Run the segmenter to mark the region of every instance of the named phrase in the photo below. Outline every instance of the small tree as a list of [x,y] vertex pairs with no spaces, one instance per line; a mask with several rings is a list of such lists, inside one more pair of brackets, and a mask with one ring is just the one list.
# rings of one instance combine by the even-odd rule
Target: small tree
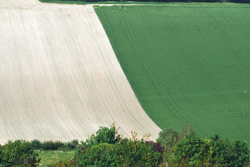
[[167,129],[163,129],[159,134],[159,136],[157,140],[158,141],[156,142],[161,144],[161,146],[166,146],[167,149],[170,149],[177,141],[179,136],[178,132],[176,132],[174,128],[165,128]]
[[39,154],[37,153],[33,153],[35,152],[31,150],[32,148],[32,146],[30,142],[23,140],[17,140],[13,142],[14,141],[9,140],[8,143],[3,146],[2,147],[2,154],[1,152],[2,160],[2,165],[7,166],[11,166],[15,164],[15,159],[18,159],[23,160],[29,158],[33,159],[32,160],[32,162],[31,166],[35,166],[39,164],[40,160]]
[[40,149],[42,147],[42,143],[37,139],[34,139],[31,141],[32,149]]
[[187,121],[186,123],[182,125],[181,130],[179,137],[179,140],[183,139],[183,137],[184,139],[186,135],[193,136],[197,135],[196,134],[193,128],[192,124],[189,125],[189,127]]
[[116,136],[117,132],[119,128],[117,129],[116,130],[115,124],[114,122],[110,128],[106,127],[99,127],[99,129],[96,133],[96,135],[93,134],[84,142],[81,143],[87,146],[98,145],[96,144],[103,143],[113,144],[116,143],[118,140],[119,142],[119,135]]

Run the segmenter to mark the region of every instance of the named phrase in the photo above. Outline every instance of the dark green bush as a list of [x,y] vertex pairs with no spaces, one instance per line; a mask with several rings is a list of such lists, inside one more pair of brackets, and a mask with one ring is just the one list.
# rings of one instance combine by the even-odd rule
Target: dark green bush
[[114,126],[109,128],[107,127],[100,127],[98,131],[97,130],[96,135],[92,134],[85,142],[81,143],[87,145],[85,146],[89,146],[98,145],[100,143],[105,143],[112,144],[116,143],[119,139],[119,136],[116,136],[116,129]]
[[51,141],[44,141],[42,144],[42,148],[45,150],[57,150],[61,147],[64,147],[64,143],[60,141],[55,141],[54,143],[51,139]]
[[31,141],[32,147],[32,149],[36,150],[34,149],[40,149],[42,146],[42,141],[41,143],[38,139],[34,139]]
[[139,141],[125,140],[121,140],[121,142],[119,143],[111,144],[105,143],[101,143],[97,145],[89,146],[83,145],[78,147],[75,153],[74,157],[75,161],[78,166],[85,166],[92,165],[100,167],[103,166],[157,166],[162,162],[161,159],[161,154],[156,151],[154,151],[154,147],[152,143],[150,143],[146,144],[143,140]]
[[211,165],[236,167],[234,166],[243,166],[247,165],[250,157],[250,154],[247,143],[242,141],[225,139],[226,140],[219,140],[218,137],[214,138],[215,140],[204,139],[197,137],[188,135],[184,138],[176,143],[176,145],[171,148],[169,152],[167,149],[164,155],[164,160],[167,161],[170,166],[181,166],[185,165],[192,166],[200,166],[205,165],[211,166]]
[[[79,166],[86,166],[90,165],[99,166],[157,166],[162,161],[161,154],[158,150],[158,145],[153,142],[149,142],[145,143],[143,139],[139,140],[136,137],[137,133],[131,131],[133,139],[121,139],[120,135],[116,135],[116,130],[114,126],[110,128],[105,127],[101,127],[96,133],[96,137],[95,135],[90,136],[86,141],[81,143],[77,148],[74,157],[74,162]],[[155,146],[157,148],[155,151]]]
[[156,150],[155,149],[154,144],[153,142],[149,142],[145,143],[146,142],[142,139],[140,140],[121,140],[120,144],[116,143],[115,146],[116,150],[116,164],[118,164],[118,166],[157,166],[162,163],[162,154]]
[[65,145],[66,148],[69,149],[73,149],[77,148],[77,147],[79,143],[79,141],[77,140],[72,140],[71,142],[67,142]]
[[211,141],[211,146],[213,147],[214,151],[212,155],[213,157],[217,157],[218,158],[218,162],[222,164],[228,164],[225,166],[235,166],[235,167],[239,166],[243,166],[248,164],[248,161],[250,157],[250,154],[247,143],[239,140],[229,140],[227,137],[224,141],[223,139]]
[[176,143],[179,137],[178,131],[177,133],[173,128],[165,128],[167,129],[163,129],[159,134],[159,138],[158,136],[157,142],[160,143],[161,146],[165,146],[169,149]]
[[14,160],[16,159],[20,159],[22,160],[27,158],[31,158],[32,160],[32,166],[34,166],[38,165],[40,161],[39,154],[32,151],[32,145],[30,142],[23,140],[17,140],[13,142],[14,141],[9,140],[7,144],[3,145],[1,148],[2,165],[5,166],[13,166],[14,164]]
[[106,166],[115,166],[115,160],[114,155],[112,149],[113,149],[113,145],[106,143],[101,143],[99,144],[90,146],[82,145],[84,146],[79,146],[76,151],[75,154],[74,159],[75,157],[75,163],[79,166],[84,166],[93,165],[97,167]]
[[166,150],[164,158],[168,163],[171,166],[186,166],[184,165],[193,166],[208,165],[215,164],[217,160],[212,157],[213,149],[210,145],[211,140],[205,139],[195,136],[188,135],[183,138],[184,139],[178,141],[175,146],[173,146],[170,150]]

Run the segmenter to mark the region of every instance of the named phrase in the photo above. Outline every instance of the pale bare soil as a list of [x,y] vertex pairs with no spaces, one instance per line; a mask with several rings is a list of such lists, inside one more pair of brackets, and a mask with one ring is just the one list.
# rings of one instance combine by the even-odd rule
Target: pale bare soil
[[35,0],[0,0],[0,137],[0,144],[6,143],[8,139],[22,139],[31,140],[36,138],[40,140],[54,140],[69,141],[73,139],[85,140],[88,136],[96,131],[101,126],[109,126],[112,122],[116,122],[116,125],[121,127],[121,131],[126,137],[130,137],[130,131],[137,131],[141,137],[144,133],[152,133],[152,139],[156,139],[160,130],[145,113],[135,96],[119,64],[105,32],[92,6],[93,5],[67,5],[43,4]]

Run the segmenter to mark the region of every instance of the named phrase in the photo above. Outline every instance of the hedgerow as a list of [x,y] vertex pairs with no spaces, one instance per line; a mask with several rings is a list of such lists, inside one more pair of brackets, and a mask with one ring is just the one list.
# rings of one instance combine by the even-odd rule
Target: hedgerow
[[78,166],[86,166],[90,165],[99,166],[157,166],[161,163],[162,159],[161,155],[162,153],[155,150],[155,145],[151,142],[144,142],[144,139],[138,140],[136,137],[137,134],[133,132],[134,138],[132,139],[124,139],[120,138],[119,142],[116,142],[112,144],[106,143],[99,143],[95,145],[87,145],[84,143],[78,147],[75,154],[74,161]]
[[[102,167],[109,166],[129,166],[133,167],[138,166],[162,166],[167,164],[169,167],[178,166],[228,166],[240,167],[249,165],[250,151],[246,142],[238,140],[221,139],[217,136],[212,138],[201,138],[193,134],[195,134],[191,128],[182,128],[180,134],[173,129],[166,129],[160,132],[157,141],[162,141],[160,142],[149,141],[150,134],[145,134],[142,139],[138,139],[136,132],[131,131],[132,139],[124,138],[121,134],[120,135],[114,124],[110,127],[100,127],[98,131],[87,139],[79,144],[77,139],[67,143],[65,143],[58,141],[53,142],[53,141],[40,142],[39,140],[35,139],[30,142],[24,140],[8,141],[8,143],[3,146],[0,145],[0,164],[4,166],[13,165],[16,158],[22,159],[27,158],[32,158],[32,166],[37,166],[40,161],[39,155],[31,150],[35,148],[54,149],[60,149],[61,147],[71,149],[75,149],[74,157],[66,161],[62,161],[50,166],[65,167],[70,167],[77,166],[81,167],[90,166]],[[171,141],[171,145],[167,143]],[[186,125],[182,127],[187,127],[187,123]]]

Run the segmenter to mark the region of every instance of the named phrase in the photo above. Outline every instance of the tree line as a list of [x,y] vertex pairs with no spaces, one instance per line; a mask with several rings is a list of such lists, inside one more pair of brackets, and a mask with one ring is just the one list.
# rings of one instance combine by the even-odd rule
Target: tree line
[[72,167],[77,166],[81,167],[90,166],[105,167],[114,166],[118,167],[123,166],[139,167],[164,166],[168,165],[169,167],[180,166],[209,166],[213,167],[218,166],[232,167],[239,166],[244,167],[249,167],[250,151],[248,147],[248,143],[240,140],[223,139],[216,135],[214,137],[206,138],[202,138],[196,135],[192,125],[188,126],[187,123],[183,125],[180,134],[172,128],[163,129],[159,134],[159,136],[156,142],[149,140],[151,134],[145,134],[142,139],[137,138],[137,133],[132,131],[131,134],[131,138],[124,138],[122,134],[119,134],[119,130],[114,123],[109,127],[100,127],[97,132],[84,141],[73,140],[73,141],[66,143],[49,141],[41,142],[37,139],[30,141],[21,140],[11,141],[2,146],[0,144],[0,166],[11,166],[15,165],[17,159],[23,162],[27,158],[31,160],[31,164],[27,166],[38,166],[40,162],[39,154],[34,152],[34,150],[39,149],[53,150],[62,149],[70,149],[75,151],[74,157],[65,161],[60,161],[50,167],[57,166]]

